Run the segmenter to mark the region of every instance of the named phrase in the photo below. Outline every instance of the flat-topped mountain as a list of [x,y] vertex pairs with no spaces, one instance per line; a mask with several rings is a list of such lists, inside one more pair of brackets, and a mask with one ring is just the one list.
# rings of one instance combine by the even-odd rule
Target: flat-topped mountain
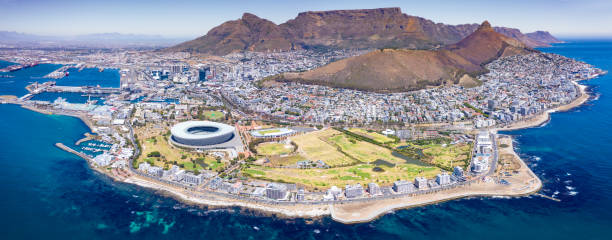
[[[301,12],[297,17],[279,25],[246,12],[240,19],[226,22],[212,29],[205,35],[196,39],[168,48],[167,51],[181,51],[221,55],[227,54],[235,51],[253,51],[286,50],[325,48],[394,48],[429,49],[458,42],[473,32],[478,28],[478,24],[448,25],[434,22],[430,20],[402,13],[400,8],[381,8],[375,9],[320,11]],[[515,38],[531,47],[546,46],[550,40],[542,41],[537,39],[546,39],[540,34],[524,35],[518,29],[495,27],[496,31],[510,37]]]
[[401,91],[422,89],[431,86],[437,86],[445,84],[460,84],[466,86],[473,86],[478,83],[472,76],[484,71],[483,65],[500,57],[531,53],[533,50],[517,40],[498,33],[485,21],[477,30],[459,42],[437,50],[386,49],[373,51],[363,55],[344,59],[303,73],[287,73],[274,77],[274,81],[296,82],[373,91]]

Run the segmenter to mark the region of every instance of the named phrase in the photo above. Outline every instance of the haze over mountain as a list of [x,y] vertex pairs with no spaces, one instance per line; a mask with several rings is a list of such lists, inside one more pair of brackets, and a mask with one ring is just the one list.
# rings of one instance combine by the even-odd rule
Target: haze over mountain
[[[381,8],[375,9],[320,11],[301,12],[297,17],[279,25],[246,12],[240,19],[226,22],[210,30],[206,35],[187,42],[182,43],[167,49],[167,51],[182,51],[221,55],[227,54],[235,51],[253,51],[286,50],[321,48],[390,48],[429,49],[455,43],[472,33],[478,28],[478,24],[447,25],[422,18],[405,14],[398,8]],[[547,32],[538,32],[527,35],[522,33],[517,29],[501,27],[496,27],[495,31],[519,40],[529,47],[545,46],[558,40]]]
[[435,50],[385,49],[373,51],[363,55],[340,60],[310,71],[299,73],[286,73],[264,81],[263,85],[267,86],[277,81],[286,82],[296,82],[372,91],[401,91],[422,89],[431,86],[437,86],[445,84],[460,84],[464,86],[473,86],[479,83],[472,77],[486,70],[483,65],[500,57],[531,53],[535,51],[519,41],[497,32],[485,21],[471,34],[457,43]]
[[47,36],[5,31],[0,31],[0,47],[11,48],[17,48],[21,47],[32,48],[44,48],[65,47],[69,48],[73,47],[78,48],[129,48],[150,47],[150,48],[171,46],[186,40],[181,38],[168,38],[157,35],[123,34],[117,33],[104,33],[90,34],[71,36]]

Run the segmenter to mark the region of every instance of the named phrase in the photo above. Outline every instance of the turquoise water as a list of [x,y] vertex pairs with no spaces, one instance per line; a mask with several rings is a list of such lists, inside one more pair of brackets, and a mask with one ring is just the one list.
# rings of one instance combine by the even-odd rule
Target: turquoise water
[[[612,76],[606,76],[584,82],[595,97],[586,104],[569,112],[553,114],[551,122],[542,127],[510,132],[517,140],[518,151],[544,183],[542,193],[550,196],[556,192],[561,203],[535,196],[518,198],[470,198],[406,210],[399,210],[368,223],[352,225],[339,224],[327,217],[311,222],[301,219],[282,219],[266,217],[257,212],[237,208],[215,209],[187,205],[149,190],[127,184],[117,183],[89,169],[85,161],[52,146],[57,142],[69,144],[80,138],[87,129],[79,120],[68,117],[44,115],[28,111],[12,105],[0,105],[0,166],[4,172],[0,176],[0,235],[5,239],[221,239],[454,239],[609,239],[609,230],[612,225],[612,173],[612,134],[607,131],[612,128]],[[612,70],[612,41],[583,41],[558,45],[542,50],[580,59],[607,70]],[[32,75],[45,70],[44,66],[38,70],[33,69]],[[11,91],[12,88],[0,88],[0,91]]]

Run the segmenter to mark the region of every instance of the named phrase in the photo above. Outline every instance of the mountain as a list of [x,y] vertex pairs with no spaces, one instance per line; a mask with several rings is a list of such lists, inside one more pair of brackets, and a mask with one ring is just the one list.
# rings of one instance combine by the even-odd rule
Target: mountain
[[241,19],[226,22],[210,30],[206,35],[190,41],[182,43],[168,49],[172,51],[178,51],[199,52],[224,55],[236,50],[262,51],[270,49],[277,49],[288,50],[293,48],[292,44],[287,38],[287,32],[279,26],[268,20],[263,19],[249,13],[244,13]]
[[479,65],[479,69],[464,69],[469,72],[480,71],[480,66],[498,58],[508,56],[520,54],[526,54],[533,51],[520,41],[497,32],[493,29],[487,20],[480,25],[476,31],[460,41],[458,43],[446,46],[444,49],[448,50],[460,56],[475,65]]
[[[259,51],[327,48],[393,48],[430,49],[457,42],[474,32],[480,26],[476,24],[448,25],[434,22],[430,20],[402,13],[400,8],[381,8],[375,9],[319,11],[300,12],[297,17],[279,25],[246,12],[240,19],[226,22],[212,29],[205,35],[196,39],[165,49],[169,51],[180,51],[222,55],[237,51]],[[495,30],[507,36],[518,39],[530,47],[546,46],[547,44],[523,34],[517,29],[496,26]]]
[[525,35],[531,39],[538,41],[542,43],[548,44],[555,43],[562,43],[564,42],[560,40],[551,35],[549,32],[545,31],[535,31],[537,32],[528,33]]
[[448,84],[459,84],[465,86],[473,86],[478,84],[477,80],[471,77],[486,70],[483,65],[497,58],[519,54],[527,54],[535,51],[521,42],[494,31],[489,23],[485,21],[471,34],[457,43],[435,50],[384,49],[376,50],[366,54],[340,60],[310,71],[298,73],[287,73],[276,76],[263,82],[264,87],[275,82],[296,82],[372,91],[401,91],[422,89],[431,86],[436,86]]
[[69,36],[46,36],[5,31],[0,31],[0,46],[16,48],[24,47],[29,48],[58,48],[119,48],[132,47],[136,48],[143,47],[163,47],[172,46],[185,40],[178,38],[166,38],[161,36],[155,35],[123,34],[117,33],[103,33]]

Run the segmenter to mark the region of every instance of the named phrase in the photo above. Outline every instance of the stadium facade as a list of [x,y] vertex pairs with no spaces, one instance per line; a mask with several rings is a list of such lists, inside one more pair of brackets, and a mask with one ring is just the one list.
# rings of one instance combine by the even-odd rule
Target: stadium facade
[[187,122],[182,122],[175,125],[171,128],[171,136],[170,141],[177,146],[191,148],[209,148],[225,144],[235,138],[235,128],[229,125],[221,123],[208,121],[185,121]]

